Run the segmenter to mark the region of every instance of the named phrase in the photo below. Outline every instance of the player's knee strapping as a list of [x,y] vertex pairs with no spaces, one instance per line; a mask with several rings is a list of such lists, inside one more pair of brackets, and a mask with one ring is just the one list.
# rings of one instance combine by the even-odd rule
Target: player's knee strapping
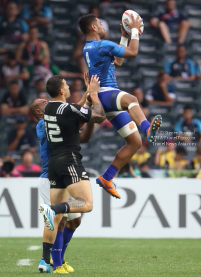
[[117,95],[116,102],[117,108],[120,112],[121,111],[123,110],[121,104],[121,100],[123,96],[124,95],[128,93],[122,91]]
[[[121,104],[121,100],[124,95],[128,93],[122,91],[117,95],[116,102],[116,103],[118,110],[122,111],[123,110]],[[139,103],[137,102],[133,102],[129,104],[128,109],[129,111],[132,107],[136,106],[139,106]]]
[[128,109],[129,111],[132,107],[139,106],[139,103],[137,102],[133,102],[129,104]]
[[128,112],[126,111],[124,112],[122,112],[116,116],[110,121],[114,127],[123,138],[124,138],[137,131],[138,129],[135,123],[136,122],[133,122]]

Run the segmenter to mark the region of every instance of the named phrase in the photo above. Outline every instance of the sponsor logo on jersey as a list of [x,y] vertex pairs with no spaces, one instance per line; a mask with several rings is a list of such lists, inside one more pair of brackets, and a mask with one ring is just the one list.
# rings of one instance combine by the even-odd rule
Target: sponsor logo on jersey
[[82,113],[87,114],[88,114],[88,109],[82,107],[80,110]]

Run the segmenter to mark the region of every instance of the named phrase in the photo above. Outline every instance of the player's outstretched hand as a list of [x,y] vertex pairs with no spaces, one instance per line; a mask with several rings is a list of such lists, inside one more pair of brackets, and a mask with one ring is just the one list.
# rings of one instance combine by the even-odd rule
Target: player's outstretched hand
[[123,37],[128,38],[130,38],[131,34],[130,36],[125,30],[122,24],[120,24],[121,32]]
[[84,80],[86,88],[88,89],[88,88],[90,81],[90,76],[89,72],[90,71],[84,73]]
[[140,18],[139,14],[135,19],[132,13],[131,15],[132,21],[131,23],[130,21],[130,23],[125,20],[123,21],[131,28],[129,29],[136,28],[137,28],[139,31],[141,27],[145,25],[141,22],[143,21],[142,18]]
[[99,78],[97,75],[93,75],[91,78],[90,83],[88,87],[88,92],[89,92],[91,97],[94,97],[92,96],[97,95],[100,87],[100,83]]

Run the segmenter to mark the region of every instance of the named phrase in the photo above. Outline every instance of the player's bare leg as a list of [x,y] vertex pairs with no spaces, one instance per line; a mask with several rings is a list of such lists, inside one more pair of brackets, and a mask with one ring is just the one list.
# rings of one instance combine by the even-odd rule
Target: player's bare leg
[[[54,230],[48,230],[48,228],[44,228],[43,247],[43,258],[46,264],[50,264],[50,253],[53,245],[55,241],[59,224],[62,218],[64,213],[81,213],[90,212],[93,208],[93,202],[92,191],[90,181],[86,180],[81,180],[81,181],[68,186],[66,189],[50,189],[50,200],[52,204],[49,208],[48,213],[52,212],[54,221]],[[75,199],[68,201],[69,192]],[[40,206],[46,206],[44,204]]]
[[133,127],[133,132],[125,137],[123,138],[125,139],[127,144],[119,150],[115,157],[114,161],[112,163],[105,172],[105,173],[96,179],[96,183],[98,184],[110,194],[115,197],[117,198],[121,198],[119,194],[116,189],[116,185],[113,183],[113,179],[117,172],[128,162],[141,146],[142,142],[141,137],[134,122],[130,122],[129,126],[132,130]]
[[[147,137],[150,142],[154,142],[156,139],[156,131],[160,128],[162,121],[162,117],[159,115],[155,116],[150,125],[139,105],[138,101],[136,97],[124,92],[120,92],[117,96],[116,101],[117,109],[121,111],[122,110],[129,112],[130,116],[133,121],[128,120],[128,116],[119,114],[118,116],[108,118],[118,131],[121,136],[126,139],[127,145],[119,150],[112,164],[108,168],[103,175],[97,178],[96,182],[114,197],[120,198],[120,196],[116,190],[116,186],[113,182],[113,179],[116,174],[131,158],[141,146],[141,139],[136,127],[135,123],[146,133]],[[134,127],[133,133],[131,127],[130,129],[132,123]],[[123,125],[119,122],[126,122]]]
[[120,170],[126,163],[128,163],[133,156],[138,150],[141,147],[142,143],[141,137],[138,131],[134,132],[136,133],[133,133],[127,137],[125,139],[127,143],[127,144],[120,149],[117,153],[115,158],[112,164],[114,166]]

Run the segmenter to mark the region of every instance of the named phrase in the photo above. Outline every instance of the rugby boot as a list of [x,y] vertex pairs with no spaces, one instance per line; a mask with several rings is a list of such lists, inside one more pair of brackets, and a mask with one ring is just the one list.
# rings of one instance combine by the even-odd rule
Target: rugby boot
[[53,274],[69,274],[69,272],[67,272],[63,266],[58,266],[53,272]]
[[41,204],[39,210],[41,214],[42,214],[44,218],[45,226],[47,226],[48,229],[53,231],[54,229],[54,219],[55,213],[51,208],[49,205],[45,204]]
[[[66,271],[70,273],[74,272],[73,266],[72,268],[69,264],[68,266],[68,262],[64,262],[62,265]],[[54,265],[54,263],[53,259],[50,259],[50,264],[53,268]]]
[[50,268],[50,264],[48,264],[43,260],[41,260],[39,264],[38,269],[40,273],[52,273]]
[[69,265],[68,266],[68,262],[64,262],[64,264],[62,265],[66,271],[70,273],[74,272],[74,268]]
[[116,191],[116,186],[113,182],[113,180],[108,181],[106,180],[101,176],[96,179],[96,183],[99,184],[100,188],[101,187],[107,192],[114,197],[115,197],[120,199],[121,197],[117,190]]
[[156,133],[160,128],[162,124],[162,116],[160,115],[156,115],[153,119],[148,130],[147,137],[149,142],[156,142]]

